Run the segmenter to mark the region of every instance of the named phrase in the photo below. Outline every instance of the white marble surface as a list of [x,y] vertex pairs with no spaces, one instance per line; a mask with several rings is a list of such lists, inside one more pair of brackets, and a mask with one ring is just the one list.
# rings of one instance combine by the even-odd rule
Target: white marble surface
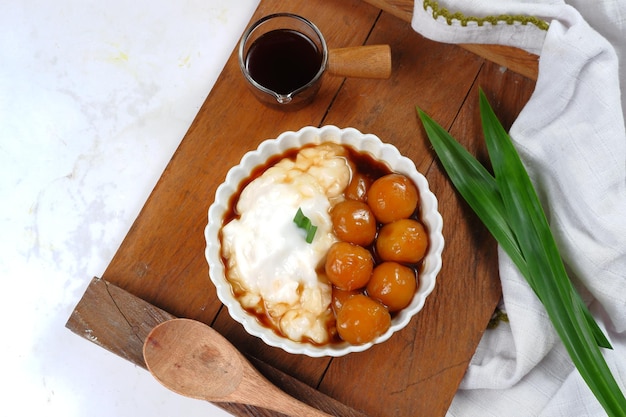
[[258,0],[110,1],[105,2],[24,0],[2,2],[0,21],[0,245],[1,308],[4,319],[1,349],[3,383],[1,415],[90,416],[224,416],[228,414],[208,403],[184,398],[162,388],[148,373],[70,332],[63,326],[93,276],[101,276],[217,78],[256,6]]

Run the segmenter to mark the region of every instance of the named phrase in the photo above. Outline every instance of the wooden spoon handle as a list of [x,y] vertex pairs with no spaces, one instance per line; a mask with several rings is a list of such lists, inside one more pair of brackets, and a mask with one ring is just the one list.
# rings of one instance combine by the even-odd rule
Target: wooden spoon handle
[[263,392],[264,397],[262,399],[246,400],[241,400],[239,402],[275,411],[288,416],[297,417],[303,416],[310,417],[332,417],[332,416],[316,408],[312,407],[277,389],[276,391],[265,388],[264,387]]
[[331,417],[330,415],[304,403],[281,390],[270,382],[239,353],[241,359],[246,365],[243,369],[244,376],[237,390],[224,398],[224,401],[243,403],[276,411],[289,416],[296,417],[304,416],[311,417]]
[[330,49],[328,59],[327,70],[330,74],[347,77],[385,79],[390,77],[392,68],[391,59],[391,51],[389,45],[370,45],[364,46]]

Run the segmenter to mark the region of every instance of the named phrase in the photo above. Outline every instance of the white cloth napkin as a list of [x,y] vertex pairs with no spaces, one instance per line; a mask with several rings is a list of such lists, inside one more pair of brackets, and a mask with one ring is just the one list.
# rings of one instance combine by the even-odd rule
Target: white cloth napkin
[[[577,0],[568,4],[558,0],[451,0],[429,1],[416,0],[412,28],[426,37],[445,43],[489,43],[515,46],[540,55],[538,80],[533,95],[511,128],[510,134],[536,187],[571,277],[599,323],[605,330],[615,350],[605,350],[605,356],[622,390],[626,393],[626,135],[624,123],[625,107],[619,91],[626,91],[626,0]],[[606,414],[578,373],[553,328],[543,307],[506,255],[500,250],[500,271],[503,293],[503,304],[510,321],[485,332],[447,416],[513,417],[518,416],[601,416]]]

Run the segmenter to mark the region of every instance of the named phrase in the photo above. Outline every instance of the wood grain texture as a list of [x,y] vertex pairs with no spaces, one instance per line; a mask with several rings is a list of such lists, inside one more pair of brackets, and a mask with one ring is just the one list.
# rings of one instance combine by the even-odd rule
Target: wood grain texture
[[155,325],[175,317],[172,315],[130,294],[116,286],[94,277],[65,325],[71,330],[101,347],[124,358],[135,364],[145,368],[142,354],[143,344],[145,339]]
[[[93,278],[67,322],[67,328],[84,338],[111,352],[116,354],[145,369],[146,365],[144,361],[142,351],[145,340],[155,326],[168,320],[175,319],[173,315],[155,307],[147,302],[102,279]],[[247,360],[268,380],[288,394],[311,406],[336,416],[357,417],[366,416],[327,396],[294,378],[281,372],[251,356],[246,356]],[[276,416],[277,413],[251,406],[227,403],[216,403],[222,408],[237,416],[255,417],[260,416]]]
[[[460,46],[484,58],[533,80],[537,80],[538,70],[538,56],[527,52],[518,48],[500,45],[464,44]],[[367,2],[407,22],[411,22],[414,6],[414,0],[364,0]]]
[[[313,104],[296,112],[280,112],[260,105],[248,91],[233,53],[211,92],[102,278],[91,285],[106,283],[107,292],[89,290],[67,324],[73,331],[136,363],[142,363],[140,343],[155,322],[169,316],[191,318],[211,325],[247,356],[256,358],[256,365],[287,376],[280,386],[295,384],[295,397],[312,396],[322,410],[331,397],[358,413],[374,416],[444,415],[500,297],[495,243],[451,186],[433,154],[415,111],[417,105],[459,138],[471,151],[483,156],[477,107],[477,88],[482,86],[505,125],[510,125],[532,93],[534,82],[460,47],[433,42],[422,37],[404,20],[357,0],[297,1],[262,0],[252,20],[277,11],[291,11],[307,17],[319,26],[331,48],[381,44],[392,46],[392,75],[388,80],[348,79],[325,74],[320,92]],[[408,327],[383,344],[364,352],[334,359],[292,355],[264,344],[261,340],[246,333],[241,325],[233,321],[216,297],[204,256],[207,210],[228,169],[263,140],[308,125],[318,126],[326,124],[354,127],[397,146],[427,178],[440,203],[446,246],[435,291]],[[139,300],[150,316],[121,314],[119,305],[133,305]],[[237,416],[270,415],[240,406],[229,405],[229,411]],[[108,301],[117,290],[113,305]]]

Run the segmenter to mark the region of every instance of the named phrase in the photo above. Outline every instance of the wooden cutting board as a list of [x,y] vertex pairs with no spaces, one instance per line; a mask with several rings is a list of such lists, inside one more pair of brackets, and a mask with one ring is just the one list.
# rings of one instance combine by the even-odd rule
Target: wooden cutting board
[[[415,110],[418,105],[483,160],[486,154],[482,144],[477,106],[479,86],[484,90],[505,127],[510,125],[531,95],[535,82],[460,47],[430,42],[411,29],[405,12],[408,2],[376,2],[376,7],[358,0],[278,1],[262,0],[252,20],[277,11],[294,12],[310,19],[319,26],[331,48],[371,44],[390,44],[393,57],[393,74],[389,80],[344,79],[326,76],[315,103],[297,112],[284,113],[261,106],[249,93],[240,72],[234,52],[145,205],[103,276],[94,280],[66,324],[72,331],[143,367],[141,351],[143,340],[154,324],[175,316],[191,318],[210,324],[253,360],[275,383],[298,398],[337,415],[356,415],[412,417],[416,415],[444,416],[501,295],[494,241],[452,188],[430,148]],[[356,128],[395,145],[426,176],[440,204],[446,245],[437,284],[422,310],[405,329],[394,335],[390,340],[367,351],[333,359],[291,355],[246,334],[241,325],[233,321],[215,295],[204,256],[207,210],[228,169],[265,139],[277,137],[283,131],[327,124]],[[268,412],[230,404],[220,405],[237,416],[274,415]]]

